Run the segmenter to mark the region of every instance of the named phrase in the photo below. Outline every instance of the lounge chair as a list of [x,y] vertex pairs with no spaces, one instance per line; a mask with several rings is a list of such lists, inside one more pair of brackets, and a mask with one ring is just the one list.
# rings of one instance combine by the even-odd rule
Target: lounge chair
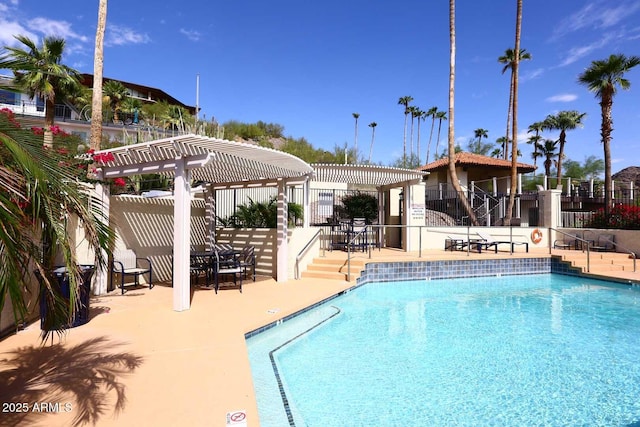
[[480,233],[475,233],[481,238],[470,240],[469,244],[476,247],[480,254],[483,248],[487,250],[492,247],[493,247],[496,254],[498,251],[498,245],[503,244],[507,244],[511,245],[511,252],[515,252],[515,245],[523,245],[528,253],[528,242],[523,242],[503,240],[494,240],[491,236]]

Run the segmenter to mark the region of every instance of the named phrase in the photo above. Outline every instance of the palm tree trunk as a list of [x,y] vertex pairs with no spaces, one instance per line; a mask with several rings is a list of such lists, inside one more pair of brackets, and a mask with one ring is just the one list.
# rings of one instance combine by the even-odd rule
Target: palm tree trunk
[[51,129],[54,125],[55,111],[55,101],[46,96],[45,105],[45,121],[44,136],[43,145],[49,148],[53,146],[53,135]]
[[510,81],[510,87],[509,100],[507,120],[506,131],[506,138],[504,144],[503,153],[503,157],[505,160],[508,159],[509,147],[509,137],[512,119],[513,103],[513,68]]
[[605,195],[605,216],[607,219],[612,206],[612,189],[611,156],[610,144],[612,128],[612,119],[611,114],[613,98],[613,94],[611,90],[603,91],[601,106],[601,112],[602,120],[601,135],[603,143],[605,170],[605,183],[604,187]]
[[513,119],[512,136],[511,159],[511,177],[509,201],[504,223],[509,224],[511,220],[515,201],[515,197],[517,182],[517,155],[518,151],[517,142],[518,122],[517,118],[518,98],[518,80],[520,56],[520,41],[522,13],[522,0],[517,0],[517,16],[516,21],[515,50],[516,54],[514,60],[512,71],[512,107]]
[[371,163],[372,155],[372,151],[374,143],[375,133],[375,126],[372,126],[372,136],[369,153],[368,162],[370,165]]
[[455,55],[456,51],[455,32],[455,0],[449,0],[450,46],[450,62],[449,85],[449,112],[448,135],[448,146],[449,156],[448,169],[451,182],[460,199],[462,204],[468,215],[471,224],[477,225],[477,220],[465,194],[462,190],[457,175],[455,167],[455,145],[454,122],[455,86]]
[[417,160],[419,166],[421,164],[420,159],[420,123],[421,119],[422,118],[418,117],[417,137],[417,148],[416,146]]
[[100,150],[102,137],[102,94],[103,72],[103,58],[104,60],[103,46],[106,23],[107,11],[107,0],[100,0],[99,4],[97,30],[96,31],[94,58],[94,74],[92,98],[91,128],[90,143],[91,150]]
[[559,147],[557,165],[557,174],[556,172],[557,180],[557,184],[561,184],[562,174],[562,160],[564,156],[564,150],[566,139],[566,133],[564,129],[562,129],[559,138]]
[[405,110],[404,130],[403,137],[403,163],[402,161],[403,167],[406,167],[406,143],[407,123],[407,117],[406,108]]
[[430,147],[431,145],[433,132],[435,124],[435,116],[436,115],[432,116],[432,125],[431,127],[429,140],[426,153],[425,164],[427,164],[429,163],[430,153]]

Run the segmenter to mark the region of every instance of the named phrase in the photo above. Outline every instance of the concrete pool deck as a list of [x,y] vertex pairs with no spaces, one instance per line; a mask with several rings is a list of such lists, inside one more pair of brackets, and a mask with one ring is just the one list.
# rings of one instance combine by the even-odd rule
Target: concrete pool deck
[[[258,426],[259,422],[244,334],[351,287],[356,282],[308,278],[279,283],[270,278],[258,277],[256,282],[245,281],[242,294],[236,289],[223,289],[216,295],[213,290],[192,287],[191,310],[176,313],[172,308],[173,289],[167,284],[158,284],[152,289],[131,289],[122,296],[118,290],[91,299],[91,317],[87,324],[70,330],[61,340],[54,336],[54,344],[41,345],[39,338],[39,323],[30,324],[27,328],[0,341],[0,399],[4,409],[14,409],[0,415],[0,425],[68,426],[78,419],[100,426],[157,425],[225,426],[227,412],[245,411],[248,426]],[[486,252],[482,254],[436,250],[424,250],[421,259],[418,254],[392,250],[373,251],[371,261],[401,262],[414,260],[489,259],[512,257],[550,257],[548,250],[532,248],[530,253]],[[640,274],[628,271],[611,271],[592,261],[591,274],[612,278],[640,281]],[[326,252],[327,257],[346,258],[346,252]],[[368,260],[368,254],[353,253],[356,259]],[[568,251],[553,251],[565,255]]]

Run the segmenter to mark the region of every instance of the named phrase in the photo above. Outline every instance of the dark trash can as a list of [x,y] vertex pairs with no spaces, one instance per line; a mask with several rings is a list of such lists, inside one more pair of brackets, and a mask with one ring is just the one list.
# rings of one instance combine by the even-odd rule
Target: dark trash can
[[[37,275],[41,285],[40,296],[40,309],[41,329],[46,330],[63,329],[76,327],[87,323],[89,319],[89,301],[91,289],[91,280],[96,268],[92,265],[81,265],[81,280],[79,292],[79,306],[70,322],[66,324],[57,323],[52,323],[47,326],[47,319],[53,311],[51,306],[52,302],[47,299],[47,293],[44,289],[41,276]],[[69,278],[65,267],[61,267],[53,270],[53,276],[58,280],[52,283],[59,295],[68,303],[70,298]],[[68,311],[68,306],[64,308]]]

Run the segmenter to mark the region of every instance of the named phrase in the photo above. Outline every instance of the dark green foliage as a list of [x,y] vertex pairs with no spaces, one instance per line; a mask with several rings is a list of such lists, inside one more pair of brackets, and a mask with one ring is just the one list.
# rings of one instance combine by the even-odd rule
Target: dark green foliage
[[232,120],[223,124],[225,131],[225,139],[233,140],[236,137],[248,140],[258,141],[263,139],[274,138],[283,138],[284,127],[280,125],[271,123],[267,123],[260,121],[254,124],[244,123]]
[[368,223],[378,218],[378,198],[372,195],[358,191],[346,196],[342,198],[342,203],[344,206],[344,212],[348,218],[366,218]]
[[[235,213],[231,216],[227,218],[222,218],[218,217],[218,221],[225,227],[240,228],[277,228],[277,197],[272,197],[266,202],[256,202],[249,198],[249,204],[238,205]],[[303,213],[303,209],[301,205],[294,203],[288,203],[289,225],[295,225],[298,220],[302,218]]]

